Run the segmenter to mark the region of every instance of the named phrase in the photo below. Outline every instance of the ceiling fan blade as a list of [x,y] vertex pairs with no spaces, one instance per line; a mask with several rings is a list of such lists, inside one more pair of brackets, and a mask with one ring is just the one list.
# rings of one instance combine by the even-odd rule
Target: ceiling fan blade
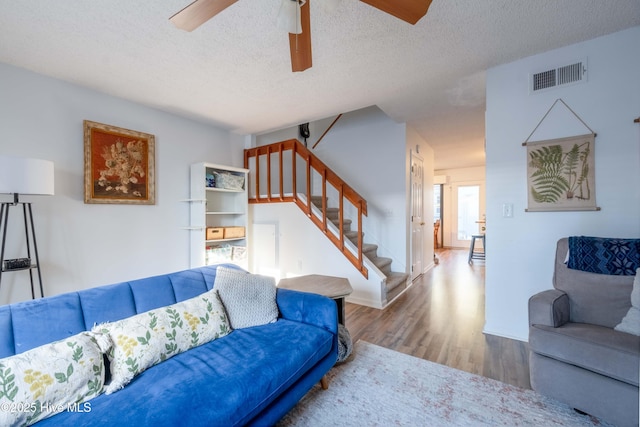
[[198,27],[225,9],[239,0],[196,0],[172,16],[170,20],[176,27],[190,32]]
[[417,23],[427,12],[428,9],[432,2],[432,0],[360,0],[363,2],[413,25]]
[[301,18],[302,34],[289,34],[290,49],[292,70],[294,72],[300,72],[312,67],[311,31],[310,24],[310,17],[309,0],[301,7]]

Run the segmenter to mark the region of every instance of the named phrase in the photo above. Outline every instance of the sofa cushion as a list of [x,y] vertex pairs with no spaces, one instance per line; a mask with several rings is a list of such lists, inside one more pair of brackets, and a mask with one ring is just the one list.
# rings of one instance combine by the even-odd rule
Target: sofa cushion
[[273,277],[261,276],[223,267],[218,267],[214,287],[218,291],[228,315],[233,329],[245,328],[275,322],[279,315],[276,299],[277,288]]
[[[80,298],[86,329],[90,329],[97,324],[117,321],[137,314],[135,303],[129,284],[125,282],[106,286],[101,286],[84,290],[78,293]],[[117,304],[105,304],[105,301],[117,301]]]
[[530,326],[529,343],[530,351],[573,365],[637,386],[639,382],[640,369],[638,361],[640,357],[640,338],[632,335],[616,331],[609,328],[593,325],[577,323],[568,323],[563,326],[556,328],[540,325],[534,325]]
[[15,354],[75,335],[86,330],[78,293],[74,292],[41,299],[21,302],[11,306],[11,311],[15,349]]
[[66,412],[43,422],[41,426],[87,426],[112,425],[115,419],[126,420],[126,425],[147,426],[228,426],[245,425],[276,400],[311,368],[330,354],[334,335],[322,328],[280,318],[278,322],[252,328],[235,330],[225,338],[213,341],[178,355],[147,370],[133,379],[127,387],[114,394],[100,396],[91,401],[91,413]]
[[29,350],[23,353],[0,360],[0,425],[29,425],[67,409],[72,405],[88,401],[102,392],[104,380],[104,371],[103,355],[91,333],[83,333],[55,342]]
[[11,314],[11,306],[7,305],[2,305],[4,306],[0,306],[0,331],[3,331],[2,338],[0,341],[0,358],[7,357],[15,354],[15,351],[13,337],[13,330]]
[[107,353],[110,363],[111,382],[105,387],[105,393],[110,394],[119,390],[130,382],[134,377],[148,368],[175,355],[228,334],[230,331],[227,317],[216,291],[212,290],[193,298],[165,307],[143,313],[112,323],[98,325],[92,330],[98,335],[103,350]]
[[156,276],[140,279],[129,282],[134,299],[137,313],[142,313],[154,309],[170,305],[177,302],[169,275]]
[[176,301],[178,302],[193,298],[211,289],[211,287],[207,288],[207,281],[205,278],[201,269],[196,269],[192,270],[188,270],[170,274],[169,277],[174,293]]
[[633,287],[631,294],[631,302],[632,306],[629,310],[627,314],[622,320],[614,329],[623,332],[629,333],[635,335],[640,336],[640,268],[638,268],[635,277]]

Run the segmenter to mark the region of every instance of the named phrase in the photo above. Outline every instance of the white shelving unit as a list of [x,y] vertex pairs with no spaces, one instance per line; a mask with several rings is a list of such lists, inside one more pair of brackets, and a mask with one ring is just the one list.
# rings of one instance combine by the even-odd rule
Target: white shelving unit
[[[248,270],[249,230],[247,180],[249,171],[245,169],[208,163],[197,163],[191,165],[190,178],[190,198],[186,201],[190,203],[190,224],[187,228],[190,233],[190,264],[192,268],[223,262],[228,262],[236,264]],[[222,238],[207,240],[207,227],[244,227],[244,237]],[[226,183],[221,180],[216,181],[215,187],[211,187],[211,177],[225,176],[231,178],[223,181],[236,181],[232,188],[220,188]],[[236,185],[242,180],[242,185]]]

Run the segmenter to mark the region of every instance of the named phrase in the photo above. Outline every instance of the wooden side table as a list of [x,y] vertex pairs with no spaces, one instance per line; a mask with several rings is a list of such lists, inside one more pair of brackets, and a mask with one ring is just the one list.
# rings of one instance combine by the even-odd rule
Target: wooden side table
[[283,279],[281,279],[277,286],[284,289],[288,289],[318,294],[334,299],[336,302],[338,310],[338,320],[340,324],[344,325],[345,319],[345,297],[351,294],[353,290],[347,278],[328,276],[315,274]]

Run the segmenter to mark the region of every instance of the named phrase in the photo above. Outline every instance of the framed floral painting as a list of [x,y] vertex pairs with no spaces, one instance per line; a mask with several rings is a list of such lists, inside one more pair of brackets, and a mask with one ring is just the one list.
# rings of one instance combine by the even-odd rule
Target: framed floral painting
[[84,125],[84,195],[85,203],[106,204],[140,204],[151,205],[155,204],[155,139],[154,135],[85,120]]

